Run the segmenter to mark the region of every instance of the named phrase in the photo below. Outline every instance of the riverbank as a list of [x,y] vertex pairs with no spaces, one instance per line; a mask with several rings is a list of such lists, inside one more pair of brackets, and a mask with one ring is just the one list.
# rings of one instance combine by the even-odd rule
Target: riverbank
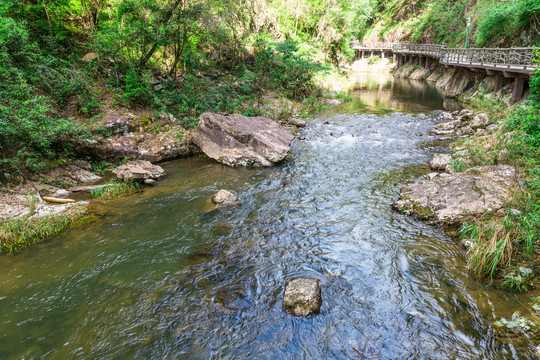
[[467,245],[469,270],[480,278],[486,278],[498,285],[522,291],[537,288],[539,284],[540,266],[540,221],[537,217],[540,201],[538,189],[538,154],[534,147],[538,136],[535,127],[539,120],[538,85],[538,74],[531,81],[531,91],[526,94],[528,101],[510,106],[511,98],[510,83],[497,93],[493,93],[493,78],[455,69],[446,69],[433,64],[429,69],[407,64],[395,72],[394,76],[415,79],[424,79],[433,83],[447,94],[459,98],[463,105],[476,110],[442,114],[442,122],[433,131],[447,140],[452,141],[449,146],[449,154],[436,155],[430,164],[433,170],[446,172],[449,176],[441,178],[437,172],[419,183],[404,188],[401,195],[401,202],[396,203],[398,209],[445,227],[454,238],[458,238]]

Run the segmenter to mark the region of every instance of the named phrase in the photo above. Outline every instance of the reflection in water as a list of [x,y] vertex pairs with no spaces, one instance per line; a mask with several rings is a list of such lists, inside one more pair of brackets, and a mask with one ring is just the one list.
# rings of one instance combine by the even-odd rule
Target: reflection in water
[[[217,359],[519,359],[531,346],[503,336],[491,324],[496,317],[509,317],[516,308],[527,306],[527,296],[508,294],[480,284],[464,273],[464,251],[438,229],[393,212],[389,206],[405,183],[429,171],[425,163],[430,157],[429,130],[436,120],[426,112],[444,107],[442,98],[432,89],[404,83],[379,80],[353,92],[356,99],[313,121],[294,142],[288,162],[271,169],[231,169],[202,158],[179,160],[164,165],[169,175],[159,185],[134,196],[94,205],[100,221],[75,229],[13,257],[3,257],[0,266],[0,359],[126,358]],[[280,310],[284,282],[298,274],[320,278],[323,289],[323,307],[320,315],[304,319],[292,318]],[[244,205],[205,214],[205,200],[220,187],[238,192]]]
[[459,104],[454,100],[448,98],[444,99],[443,97],[435,87],[425,82],[406,79],[396,78],[386,73],[371,73],[359,72],[354,74],[353,79],[357,82],[351,90],[353,97],[353,101],[347,104],[347,109],[361,113],[365,111],[374,112],[378,114],[389,114],[396,111],[407,112],[425,112],[435,108],[445,109],[451,111],[460,109]]

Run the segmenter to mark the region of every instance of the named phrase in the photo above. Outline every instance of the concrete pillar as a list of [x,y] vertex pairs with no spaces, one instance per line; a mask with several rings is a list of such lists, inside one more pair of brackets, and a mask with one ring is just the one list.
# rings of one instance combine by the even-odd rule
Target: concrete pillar
[[413,65],[414,59],[412,55],[409,55],[409,65]]
[[515,103],[521,100],[523,93],[525,80],[524,79],[520,77],[516,77],[514,81],[514,86],[512,98],[512,103]]
[[396,63],[397,59],[397,57],[395,53],[393,53],[393,63]]
[[385,51],[383,50],[381,50],[381,58],[384,59],[385,57]]
[[495,82],[494,91],[497,92],[502,89],[502,88],[504,84],[504,76],[501,74],[497,74],[495,77]]
[[425,69],[429,69],[430,61],[429,57],[426,57],[425,59],[425,63],[424,65]]
[[362,59],[366,58],[365,57],[365,52],[366,51],[362,50]]

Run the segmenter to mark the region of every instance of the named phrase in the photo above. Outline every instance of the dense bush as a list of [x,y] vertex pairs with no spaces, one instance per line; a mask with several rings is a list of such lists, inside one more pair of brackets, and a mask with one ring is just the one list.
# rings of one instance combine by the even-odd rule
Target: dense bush
[[[66,153],[69,149],[68,139],[73,139],[83,135],[84,131],[69,121],[54,116],[53,104],[57,103],[63,105],[70,94],[77,90],[78,84],[70,79],[68,74],[62,74],[62,66],[52,58],[41,55],[38,45],[30,40],[29,33],[24,24],[8,18],[0,17],[0,152],[2,156],[0,167],[7,171],[28,168],[38,171],[57,159],[57,155]],[[39,95],[37,85],[42,85],[42,89],[47,89],[51,97]]]
[[524,29],[529,28],[531,32],[537,34],[540,29],[540,2],[537,0],[516,0],[511,2],[496,3],[486,8],[481,15],[478,23],[476,44],[480,46],[484,46],[501,40],[518,37]]

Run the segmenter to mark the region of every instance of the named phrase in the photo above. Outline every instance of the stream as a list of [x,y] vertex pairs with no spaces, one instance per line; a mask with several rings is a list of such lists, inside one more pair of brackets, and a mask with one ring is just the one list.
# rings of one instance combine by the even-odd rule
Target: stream
[[[388,75],[358,74],[358,83],[351,92],[353,100],[335,107],[309,122],[294,141],[288,159],[274,168],[256,169],[229,168],[202,157],[176,160],[162,165],[169,176],[144,192],[113,201],[94,201],[92,209],[98,219],[36,245],[18,255],[0,258],[0,359],[526,359],[532,352],[529,343],[495,328],[492,323],[500,317],[509,318],[515,310],[527,311],[528,296],[498,290],[469,276],[465,270],[465,254],[461,245],[445,236],[442,230],[393,211],[389,205],[397,198],[402,185],[430,172],[427,163],[434,151],[444,151],[429,131],[439,120],[437,110],[458,108],[428,84],[395,79]],[[297,319],[281,311],[285,281],[297,276],[320,278],[323,301],[320,315]],[[243,203],[241,207],[204,212],[207,199],[220,188],[235,191]]]

